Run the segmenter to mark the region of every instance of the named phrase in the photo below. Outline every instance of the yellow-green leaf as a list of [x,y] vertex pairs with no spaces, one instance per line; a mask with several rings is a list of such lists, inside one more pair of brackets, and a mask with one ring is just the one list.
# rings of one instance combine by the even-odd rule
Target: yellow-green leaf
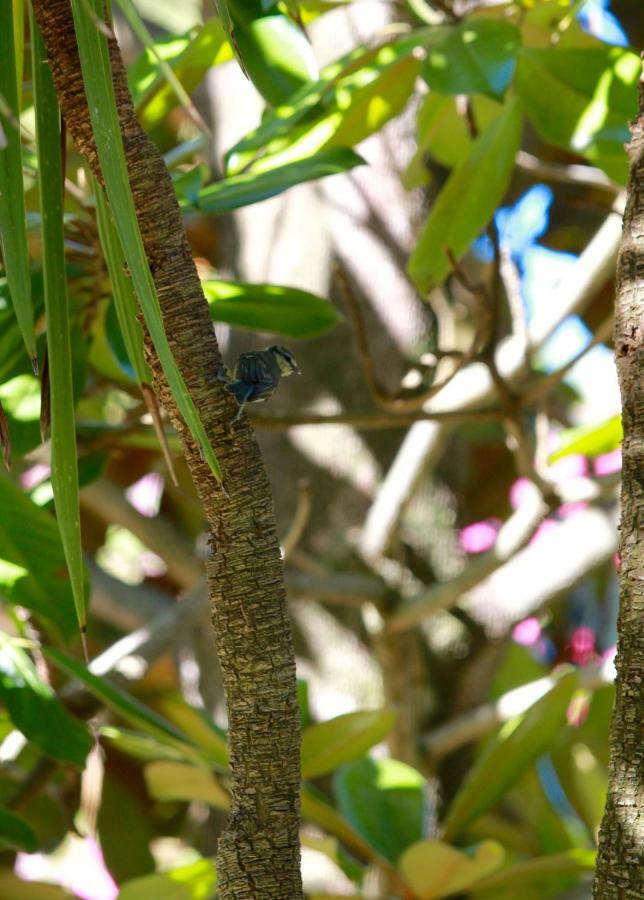
[[505,855],[503,847],[495,841],[487,840],[473,848],[471,853],[466,853],[438,840],[424,840],[411,845],[402,855],[399,862],[399,868],[404,878],[413,891],[418,900],[435,900],[468,891],[476,882],[489,875],[502,865]]

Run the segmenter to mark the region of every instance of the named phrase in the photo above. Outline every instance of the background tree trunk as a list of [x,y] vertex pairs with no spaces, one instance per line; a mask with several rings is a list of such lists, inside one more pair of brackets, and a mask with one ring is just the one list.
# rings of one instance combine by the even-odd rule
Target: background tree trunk
[[640,111],[629,147],[631,171],[617,275],[615,350],[622,402],[623,442],[620,543],[620,608],[618,635],[616,698],[611,727],[611,763],[607,803],[600,831],[599,852],[593,895],[600,900],[615,898],[640,898],[644,896],[644,485],[644,349],[642,345],[642,324],[644,320],[644,82],[640,82]]
[[[233,430],[228,425],[237,408],[234,400],[208,379],[221,360],[210,316],[186,237],[172,184],[158,150],[141,128],[134,113],[117,44],[111,41],[112,68],[122,134],[138,222],[174,356],[220,462],[224,476],[223,487],[217,484],[177,411],[154,351],[148,347],[156,394],[168,412],[182,440],[189,467],[209,524],[212,553],[207,568],[214,622],[227,697],[232,788],[232,810],[218,850],[218,891],[221,899],[297,898],[302,896],[299,859],[299,722],[294,659],[281,562],[269,486],[257,444],[245,416]],[[83,85],[69,0],[34,0],[35,11],[44,39],[62,111],[70,134],[97,177],[101,177]]]

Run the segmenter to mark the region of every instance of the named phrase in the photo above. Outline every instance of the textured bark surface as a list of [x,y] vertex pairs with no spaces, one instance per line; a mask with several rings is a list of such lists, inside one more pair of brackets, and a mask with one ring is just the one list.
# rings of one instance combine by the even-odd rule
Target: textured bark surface
[[[173,353],[222,467],[225,491],[216,483],[175,407],[155,354],[150,354],[156,392],[181,437],[189,466],[210,527],[212,552],[207,569],[218,648],[227,696],[232,780],[232,811],[218,849],[218,891],[223,900],[269,898],[292,900],[302,896],[299,863],[299,724],[294,659],[279,549],[269,485],[257,445],[245,416],[232,430],[229,425],[237,403],[208,377],[221,362],[214,331],[186,237],[172,185],[159,151],[141,129],[134,114],[119,49],[114,42],[110,48],[120,122],[137,217]],[[42,32],[67,129],[99,179],[100,173],[83,85],[69,0],[34,0],[34,7]]]
[[611,726],[611,758],[608,797],[600,832],[598,860],[593,895],[598,900],[644,897],[644,347],[642,343],[644,319],[644,83],[640,83],[640,112],[629,147],[631,170],[617,275],[615,350],[622,402],[622,415],[624,431],[620,537],[620,610],[618,630],[616,697]]

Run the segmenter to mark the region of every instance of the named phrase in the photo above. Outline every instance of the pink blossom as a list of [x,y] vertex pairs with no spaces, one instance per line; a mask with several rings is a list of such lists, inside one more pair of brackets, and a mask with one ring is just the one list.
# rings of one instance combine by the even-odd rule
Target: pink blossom
[[542,631],[539,619],[535,617],[529,617],[518,623],[513,629],[512,636],[515,642],[527,647],[535,646],[540,640]]
[[494,546],[500,526],[499,520],[495,519],[489,519],[468,525],[460,531],[459,539],[462,547],[467,553],[474,554],[480,553],[489,550]]
[[26,490],[30,490],[37,486],[50,476],[51,471],[49,466],[41,463],[37,463],[22,473],[20,477],[20,485]]
[[153,517],[158,514],[164,487],[164,481],[162,476],[158,473],[154,472],[149,472],[127,489],[126,494],[129,501],[136,510],[144,516],[149,517]]
[[601,455],[595,458],[593,466],[594,472],[597,476],[602,476],[611,474],[620,471],[621,467],[621,449],[618,448],[610,452]]
[[559,515],[563,518],[568,518],[584,510],[588,507],[588,503],[584,501],[578,501],[574,502],[562,504],[559,510]]
[[573,631],[569,644],[569,648],[571,661],[578,665],[585,666],[595,658],[595,634],[592,628],[585,626],[580,626]]
[[515,481],[510,490],[510,502],[513,509],[517,509],[521,504],[527,500],[534,490],[532,483],[526,478],[521,477]]
[[106,867],[101,850],[95,839],[91,838],[82,839],[70,834],[60,849],[50,855],[38,853],[34,854],[18,853],[15,865],[15,874],[25,881],[44,881],[60,885],[74,891],[75,895],[83,900],[116,900],[119,890]]

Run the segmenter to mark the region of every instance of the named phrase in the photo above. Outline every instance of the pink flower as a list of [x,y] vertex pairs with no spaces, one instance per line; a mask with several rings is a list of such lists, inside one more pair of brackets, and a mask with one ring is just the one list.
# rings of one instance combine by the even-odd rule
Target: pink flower
[[164,487],[164,481],[162,476],[158,473],[154,472],[149,472],[127,489],[126,494],[129,501],[136,510],[144,516],[149,517],[153,517],[158,514]]
[[571,661],[577,665],[584,666],[593,660],[595,656],[595,634],[592,628],[585,626],[580,626],[574,630],[569,642],[569,649]]
[[512,486],[510,492],[510,502],[513,509],[516,509],[533,493],[534,489],[532,483],[526,478],[520,477]]
[[500,522],[496,519],[489,519],[484,521],[478,522],[465,527],[460,532],[459,538],[461,546],[467,553],[474,554],[484,552],[490,549],[494,546],[496,540],[496,536],[500,528]]
[[601,455],[595,458],[593,466],[594,472],[597,476],[601,476],[611,474],[620,471],[621,467],[621,461],[622,457],[620,447],[610,452]]
[[541,637],[542,630],[539,620],[535,617],[529,617],[518,623],[514,628],[512,634],[514,641],[524,646],[531,647],[537,645]]
[[41,483],[50,476],[50,466],[41,463],[37,463],[22,473],[20,477],[21,486],[26,490],[30,490]]
[[55,853],[50,855],[38,853],[34,854],[18,853],[15,865],[15,874],[25,881],[44,881],[66,887],[83,900],[116,900],[119,890],[106,867],[101,850],[94,838],[82,838],[69,834],[63,844]]

